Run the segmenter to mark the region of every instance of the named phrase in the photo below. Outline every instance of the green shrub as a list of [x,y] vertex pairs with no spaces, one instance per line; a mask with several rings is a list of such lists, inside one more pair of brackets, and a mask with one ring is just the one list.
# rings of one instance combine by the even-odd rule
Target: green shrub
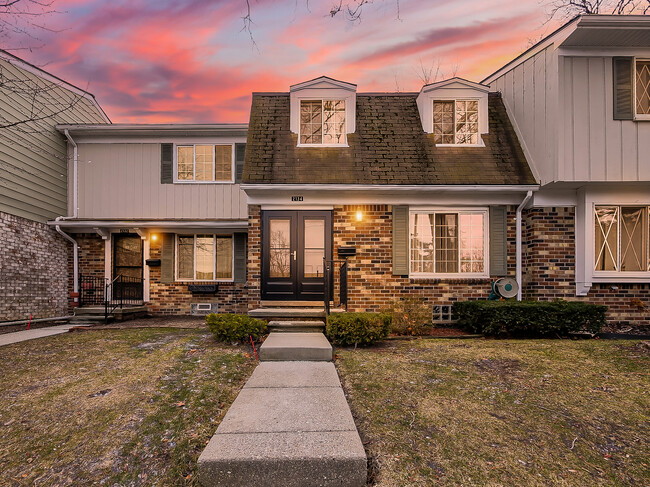
[[231,343],[237,341],[244,341],[249,340],[249,336],[256,340],[266,333],[267,325],[265,321],[259,320],[246,315],[234,314],[216,314],[212,313],[206,316],[206,322],[209,329],[218,341],[222,342]]
[[528,301],[474,301],[458,302],[453,305],[453,314],[457,322],[458,327],[470,332],[499,336],[505,335],[514,336],[566,336],[569,332],[586,331],[593,333],[598,333],[606,322],[605,315],[607,307],[588,303],[557,300],[544,302]]
[[417,296],[410,296],[405,298],[394,301],[390,308],[386,311],[392,316],[391,330],[398,335],[422,335],[426,329],[430,327],[432,316],[431,306],[427,304],[424,298]]
[[390,330],[391,316],[386,313],[336,313],[330,315],[327,320],[326,331],[326,335],[334,344],[346,346],[353,345],[368,345],[378,340],[386,338]]

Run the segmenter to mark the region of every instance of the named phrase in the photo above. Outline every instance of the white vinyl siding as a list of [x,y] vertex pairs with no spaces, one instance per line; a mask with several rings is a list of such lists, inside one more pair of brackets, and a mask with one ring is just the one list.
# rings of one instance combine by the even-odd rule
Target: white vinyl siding
[[160,184],[161,148],[160,143],[79,143],[79,218],[137,219],[248,219],[248,213],[245,194],[238,184]]

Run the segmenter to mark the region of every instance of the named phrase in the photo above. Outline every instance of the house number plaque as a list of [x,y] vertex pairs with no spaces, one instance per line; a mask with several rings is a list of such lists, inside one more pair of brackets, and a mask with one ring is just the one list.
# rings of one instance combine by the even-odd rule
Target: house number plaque
[[291,201],[294,202],[302,202],[303,200],[303,196],[291,196]]

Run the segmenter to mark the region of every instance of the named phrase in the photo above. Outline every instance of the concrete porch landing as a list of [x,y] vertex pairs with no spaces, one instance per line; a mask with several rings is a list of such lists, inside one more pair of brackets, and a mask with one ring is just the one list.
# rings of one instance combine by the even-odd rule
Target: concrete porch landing
[[212,439],[198,460],[198,474],[201,484],[206,487],[218,486],[328,487],[332,486],[363,487],[366,482],[367,463],[365,453],[334,366],[331,362],[294,362],[263,362],[256,369],[227,413]]

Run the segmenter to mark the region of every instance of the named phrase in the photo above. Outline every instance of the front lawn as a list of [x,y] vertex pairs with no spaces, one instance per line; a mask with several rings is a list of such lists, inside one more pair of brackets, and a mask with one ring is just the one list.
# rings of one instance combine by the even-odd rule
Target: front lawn
[[642,342],[593,340],[415,340],[386,342],[374,348],[337,350],[337,365],[371,462],[370,472],[374,484],[381,486],[441,485],[446,486],[535,486],[650,485],[650,348]]
[[198,485],[195,471],[197,458],[216,429],[227,409],[256,364],[244,348],[219,346],[206,330],[159,329],[92,331],[72,333],[0,347],[0,485],[24,486],[107,485],[156,485],[167,486]]

